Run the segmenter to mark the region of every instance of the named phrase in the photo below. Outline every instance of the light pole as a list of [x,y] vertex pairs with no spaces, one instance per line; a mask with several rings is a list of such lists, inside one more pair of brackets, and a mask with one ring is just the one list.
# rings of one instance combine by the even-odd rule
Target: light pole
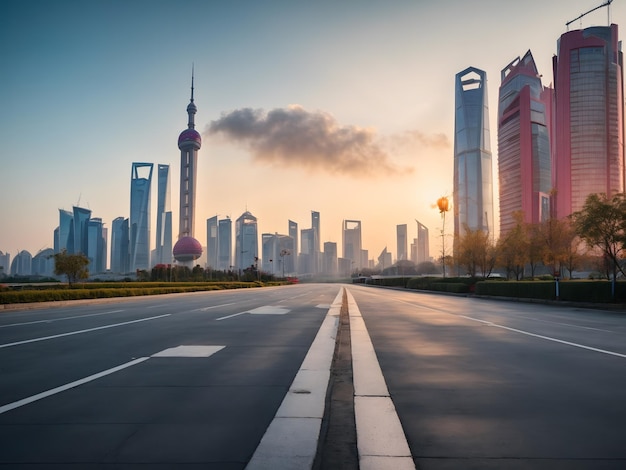
[[282,267],[282,276],[284,280],[285,275],[284,256],[289,255],[291,254],[289,250],[285,249],[282,249],[280,252],[281,261]]
[[443,277],[446,278],[445,255],[445,214],[449,209],[449,202],[447,196],[441,196],[437,201],[437,205],[439,209],[442,219],[442,263]]

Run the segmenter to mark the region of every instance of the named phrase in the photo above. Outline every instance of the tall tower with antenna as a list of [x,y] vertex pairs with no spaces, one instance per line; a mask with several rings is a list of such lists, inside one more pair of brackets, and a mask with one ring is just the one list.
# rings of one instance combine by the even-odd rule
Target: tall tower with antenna
[[187,107],[188,121],[188,127],[179,135],[178,146],[181,152],[180,183],[180,198],[179,231],[178,240],[173,249],[173,255],[178,262],[191,266],[194,260],[198,259],[202,253],[202,247],[199,241],[194,238],[194,222],[197,170],[197,157],[201,144],[201,136],[195,129],[195,116],[197,108],[194,102],[194,73],[192,67],[191,94],[190,102]]

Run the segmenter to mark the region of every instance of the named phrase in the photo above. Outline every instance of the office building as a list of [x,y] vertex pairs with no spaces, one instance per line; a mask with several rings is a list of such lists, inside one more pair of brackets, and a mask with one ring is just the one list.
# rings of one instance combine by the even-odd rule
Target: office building
[[338,275],[338,259],[337,242],[324,242],[324,248],[322,256],[323,261],[322,264],[322,271],[324,275],[334,277]]
[[298,224],[292,220],[288,220],[288,234],[294,241],[294,246],[293,250],[291,254],[291,261],[293,264],[293,270],[290,272],[298,272],[298,262],[299,246],[298,239],[299,241]]
[[87,250],[85,254],[88,258],[90,263],[88,266],[89,274],[102,273],[106,271],[107,241],[107,229],[105,228],[101,218],[90,218],[87,224]]
[[131,177],[130,212],[129,227],[130,271],[143,270],[150,270],[150,259],[151,183],[152,181],[153,163],[140,163],[132,163]]
[[40,251],[32,258],[31,265],[31,274],[37,276],[54,276],[55,264],[54,253],[54,249],[48,248]]
[[91,210],[75,206],[73,208],[73,251],[67,253],[78,254],[83,254],[87,256],[88,250],[88,224],[91,217]]
[[59,209],[59,225],[55,231],[54,246],[54,252],[59,253],[64,250],[68,253],[74,253],[74,241],[73,218],[73,213],[65,210]]
[[401,225],[397,225],[396,229],[397,241],[396,239],[397,247],[397,261],[409,259],[407,253],[408,247],[408,235],[407,224],[403,224]]
[[235,264],[238,270],[243,270],[257,265],[259,253],[258,244],[258,237],[257,218],[253,216],[250,212],[246,211],[235,221]]
[[504,235],[516,226],[515,212],[523,214],[523,221],[527,223],[539,223],[550,218],[550,192],[552,188],[550,131],[552,102],[553,96],[551,88],[544,88],[532,55],[529,50],[523,58],[517,57],[501,71],[501,83],[499,91],[498,114],[498,150],[500,225],[500,236]]
[[157,169],[157,201],[155,258],[152,262],[153,265],[161,264],[168,265],[172,263],[172,252],[173,248],[172,243],[172,218],[170,190],[170,169],[169,165],[158,164]]
[[415,240],[416,251],[416,255],[414,260],[416,264],[428,261],[430,260],[429,247],[429,231],[427,227],[418,221],[416,219],[417,227],[417,237]]
[[360,269],[365,266],[362,259],[361,230],[361,221],[351,220],[344,220],[342,230],[342,238],[343,254],[342,258],[350,260],[351,265],[350,272]]
[[284,276],[293,273],[293,266],[291,253],[294,248],[294,241],[290,236],[286,235],[266,233],[262,235],[262,270],[275,276]]
[[217,269],[224,270],[224,271],[233,269],[232,256],[232,222],[230,218],[218,220],[218,246],[217,248],[218,252]]
[[556,151],[553,169],[556,202],[555,207],[557,218],[563,218],[582,208],[588,195],[594,193],[604,193],[610,196],[624,191],[624,132],[623,59],[617,25],[603,26],[565,32],[557,42],[557,54],[553,58],[555,97],[555,135]]
[[301,244],[300,242],[301,251],[299,255],[298,265],[300,274],[314,274],[317,272],[316,267],[316,261],[317,261],[315,249],[316,237],[316,232],[315,228],[301,229]]
[[130,241],[129,228],[129,218],[119,217],[113,220],[111,230],[111,251],[110,268],[113,273],[126,273],[130,272],[130,256],[129,245]]
[[31,272],[32,262],[32,255],[26,250],[22,250],[15,256],[11,264],[10,274],[14,276],[30,276],[32,271]]
[[10,254],[8,253],[4,253],[0,250],[0,279],[1,277],[10,275],[10,265],[11,267],[10,258]]
[[492,174],[492,156],[490,148],[490,137],[486,72],[470,66],[455,76],[455,118],[453,203],[455,237],[463,234],[466,226],[472,230],[482,230],[493,233],[494,228]]
[[179,229],[178,240],[173,250],[174,257],[179,262],[190,267],[193,265],[193,261],[199,258],[202,253],[202,247],[199,241],[194,238],[194,227],[197,175],[197,163],[198,151],[201,146],[201,136],[195,129],[195,115],[198,109],[194,103],[194,79],[192,71],[191,92],[190,102],[187,107],[188,121],[188,127],[179,135],[178,144],[181,154],[180,163],[180,196]]
[[206,220],[207,228],[207,243],[206,247],[207,263],[207,267],[211,269],[217,269],[218,263],[218,216],[214,216]]

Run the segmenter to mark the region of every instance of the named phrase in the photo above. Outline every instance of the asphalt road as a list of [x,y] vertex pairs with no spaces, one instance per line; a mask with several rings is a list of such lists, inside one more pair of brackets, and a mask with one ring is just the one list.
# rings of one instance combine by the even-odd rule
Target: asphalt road
[[164,468],[243,469],[253,454],[296,375],[340,287],[331,285],[299,286],[149,297],[80,306],[1,313],[0,323],[0,468],[138,468]]
[[351,290],[365,320],[391,395],[406,434],[416,467],[423,470],[476,469],[626,469],[626,313],[425,294],[351,286]]
[[[626,315],[601,311],[436,295],[351,285],[307,284],[283,287],[149,297],[0,313],[0,468],[37,469],[145,468],[262,469],[310,468],[312,456],[303,457],[297,438],[306,429],[314,452],[319,425],[329,374],[320,364],[331,359],[339,316],[337,301],[344,287],[348,290],[349,323],[342,322],[334,363],[343,380],[354,380],[354,406],[336,409],[355,410],[356,420],[342,414],[341,420],[355,424],[360,469],[621,469],[626,468]],[[317,469],[354,468],[332,457]],[[322,425],[322,446],[338,445],[325,437],[338,435]],[[330,392],[340,390],[339,404],[351,395],[331,381]]]

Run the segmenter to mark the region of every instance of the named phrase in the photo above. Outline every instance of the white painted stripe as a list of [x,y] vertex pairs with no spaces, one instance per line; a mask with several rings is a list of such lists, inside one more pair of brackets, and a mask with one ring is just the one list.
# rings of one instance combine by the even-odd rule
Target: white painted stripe
[[245,470],[307,470],[312,468],[317,449],[322,418],[324,411],[326,394],[334,352],[343,293],[343,289],[340,289],[319,330],[285,398],[247,466]]
[[33,324],[46,323],[51,323],[59,321],[72,320],[85,318],[89,317],[100,316],[115,313],[123,312],[125,310],[114,310],[112,311],[90,314],[79,315],[70,317],[65,317],[53,319],[43,320],[10,324],[4,325],[0,325],[0,328],[5,328],[9,327],[29,325]]
[[249,312],[242,312],[238,313],[222,317],[218,318],[216,318],[216,321],[219,321],[234,317],[247,313]]
[[618,357],[626,358],[626,354],[623,354],[615,352],[592,347],[559,339],[530,332],[500,325],[492,322],[471,317],[462,315],[458,315],[462,318],[482,323],[487,325],[522,334],[550,341],[575,347]]
[[172,315],[170,314],[159,315],[159,316],[144,318],[136,320],[114,324],[106,325],[98,327],[54,335],[26,340],[10,343],[0,344],[0,348],[10,347],[25,344],[42,341],[89,332],[121,326],[157,319],[166,317]]
[[234,302],[230,303],[229,303],[212,306],[196,309],[199,311],[207,311],[213,309],[222,307],[227,306],[233,305],[236,303]]
[[142,357],[121,365],[95,374],[73,382],[60,386],[26,398],[0,407],[0,414],[31,403],[81,385],[97,379],[143,362],[150,358],[147,357]]
[[403,470],[415,470],[415,465],[412,458],[409,446],[396,410],[387,388],[372,342],[359,309],[350,291],[346,288],[350,323],[353,371],[355,415],[357,438],[357,448],[359,456],[359,465],[362,470],[384,469]]

